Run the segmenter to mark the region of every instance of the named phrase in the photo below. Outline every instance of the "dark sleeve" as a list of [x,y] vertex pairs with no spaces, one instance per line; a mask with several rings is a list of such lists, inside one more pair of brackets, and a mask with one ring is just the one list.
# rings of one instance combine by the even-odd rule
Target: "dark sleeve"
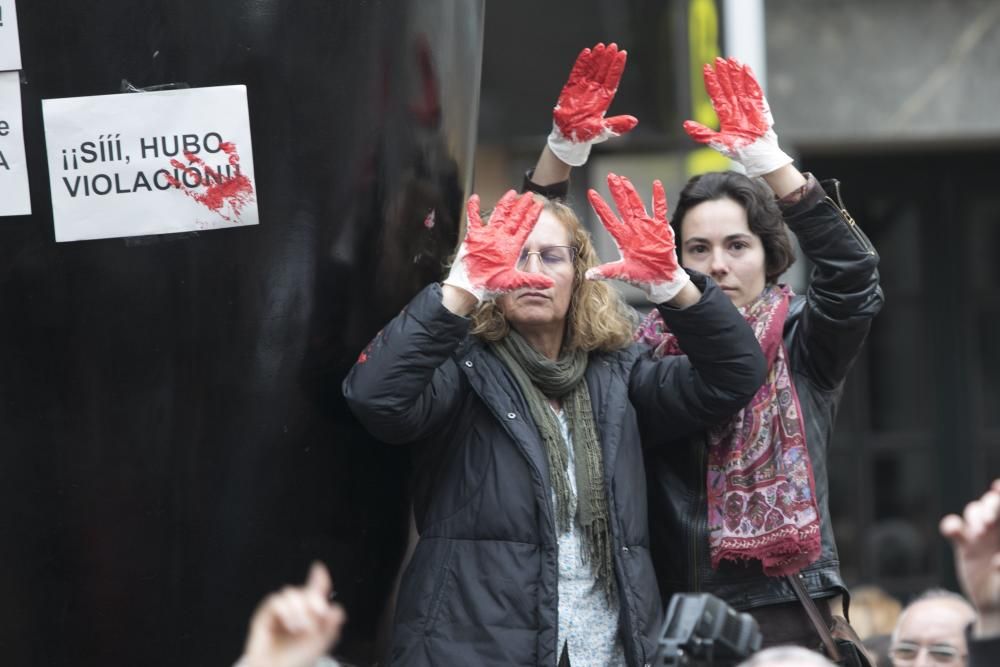
[[440,284],[432,284],[420,292],[370,343],[344,381],[343,392],[349,407],[371,434],[383,441],[391,443],[405,443],[419,440],[443,425],[456,406],[461,395],[462,376],[452,355],[468,335],[470,320],[452,313],[443,306]]
[[549,199],[561,201],[565,201],[568,195],[569,180],[559,182],[545,186],[537,184],[530,179],[533,175],[534,169],[529,169],[525,174],[522,186],[521,192],[533,192],[541,195]]
[[789,228],[796,236],[803,254],[813,263],[813,268],[802,315],[789,352],[792,368],[805,373],[820,389],[833,389],[845,378],[867,335],[872,319],[882,309],[883,299],[877,268],[879,260],[877,252],[840,200],[839,181],[829,181],[823,184],[834,190],[835,201],[810,173],[806,189],[795,203],[779,202]]
[[745,406],[763,383],[767,368],[763,354],[753,332],[728,297],[707,276],[689,271],[694,283],[703,293],[700,302],[683,309],[675,309],[661,304],[658,309],[665,323],[676,336],[685,355],[654,358],[650,347],[642,351],[633,367],[630,379],[630,398],[637,411],[644,440],[647,444],[678,438],[724,420]]
[[1000,664],[1000,636],[985,638],[973,638],[971,631],[971,624],[966,631],[969,661],[968,663],[969,667],[995,667]]

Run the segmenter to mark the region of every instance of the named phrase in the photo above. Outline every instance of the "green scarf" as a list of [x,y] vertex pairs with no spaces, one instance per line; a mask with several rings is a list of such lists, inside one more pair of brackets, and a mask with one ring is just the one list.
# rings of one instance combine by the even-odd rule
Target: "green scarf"
[[546,446],[551,486],[555,494],[557,527],[561,534],[571,530],[571,488],[568,477],[568,452],[556,415],[550,406],[549,399],[559,399],[566,414],[574,450],[577,497],[577,520],[582,530],[582,538],[585,548],[584,556],[591,565],[598,585],[602,586],[610,602],[614,593],[614,580],[609,527],[609,512],[603,476],[603,457],[595,425],[587,383],[584,375],[588,365],[588,354],[581,350],[562,354],[557,361],[551,361],[536,351],[516,331],[512,330],[507,336],[494,344],[494,349],[516,380],[528,404],[532,416]]

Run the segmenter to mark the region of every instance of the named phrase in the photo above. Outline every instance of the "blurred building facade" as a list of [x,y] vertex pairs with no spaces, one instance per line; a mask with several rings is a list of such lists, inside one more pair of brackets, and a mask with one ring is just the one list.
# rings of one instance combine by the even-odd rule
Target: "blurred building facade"
[[[1000,473],[1000,334],[1000,276],[991,253],[1000,234],[1000,113],[1000,4],[992,0],[862,1],[764,0],[581,1],[568,6],[514,0],[487,8],[475,190],[488,202],[520,183],[524,170],[534,164],[550,126],[550,110],[578,50],[599,41],[615,41],[630,52],[628,66],[611,113],[632,113],[641,123],[629,136],[598,147],[587,166],[574,172],[570,202],[594,230],[602,257],[614,259],[614,247],[585,205],[588,186],[601,190],[608,170],[630,176],[647,195],[653,178],[663,179],[671,200],[692,173],[726,167],[712,153],[696,149],[680,129],[683,119],[714,120],[701,88],[700,65],[718,55],[735,55],[756,64],[767,80],[768,96],[782,143],[804,169],[843,181],[846,204],[879,249],[887,303],[847,383],[831,457],[831,503],[845,577],[851,583],[876,583],[902,597],[952,580],[950,556],[936,529],[938,518],[961,507]],[[809,267],[797,266],[788,279],[800,289]],[[747,3],[761,9],[760,25],[746,18]]]

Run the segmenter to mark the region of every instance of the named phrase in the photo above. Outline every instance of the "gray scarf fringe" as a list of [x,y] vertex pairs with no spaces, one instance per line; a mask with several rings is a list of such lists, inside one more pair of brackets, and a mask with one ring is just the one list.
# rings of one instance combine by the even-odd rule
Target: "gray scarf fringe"
[[535,423],[546,447],[551,485],[556,499],[556,521],[560,534],[568,532],[574,517],[570,517],[571,491],[568,476],[568,452],[556,415],[550,407],[549,399],[559,399],[566,414],[574,450],[577,497],[577,520],[582,530],[585,562],[590,563],[596,579],[595,585],[603,588],[609,603],[613,602],[615,587],[609,525],[609,511],[603,475],[603,455],[594,422],[588,387],[584,375],[588,365],[588,354],[581,350],[562,354],[557,361],[551,361],[536,351],[516,331],[511,330],[507,336],[494,344],[494,349],[516,380],[526,400]]

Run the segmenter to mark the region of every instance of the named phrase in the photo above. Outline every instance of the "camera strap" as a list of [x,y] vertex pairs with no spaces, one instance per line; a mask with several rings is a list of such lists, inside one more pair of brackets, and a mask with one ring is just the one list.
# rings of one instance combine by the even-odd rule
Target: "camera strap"
[[804,587],[801,580],[797,574],[786,575],[787,579],[820,637],[826,650],[828,658],[835,662],[839,662],[842,658],[839,648],[817,606]]

